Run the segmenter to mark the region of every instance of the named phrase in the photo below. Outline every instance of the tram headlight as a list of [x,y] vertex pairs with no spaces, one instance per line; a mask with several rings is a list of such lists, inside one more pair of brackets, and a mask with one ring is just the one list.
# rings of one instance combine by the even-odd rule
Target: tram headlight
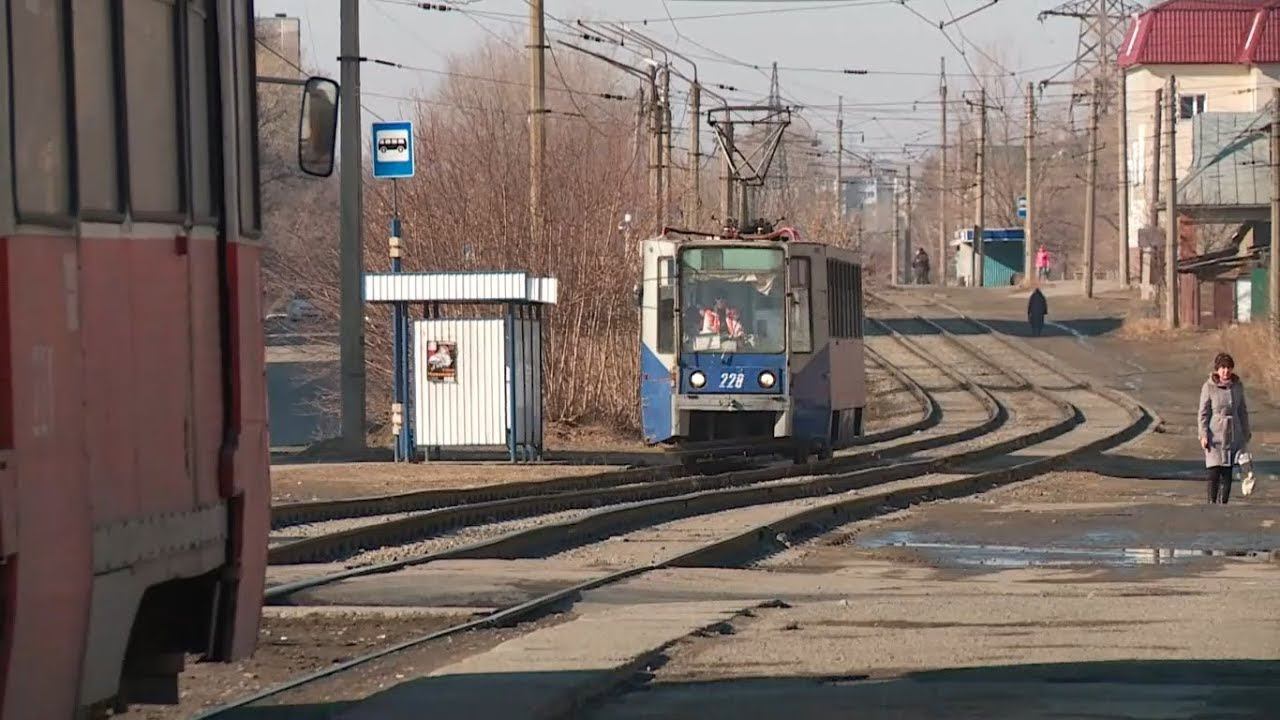
[[758,382],[761,388],[770,389],[775,385],[777,380],[776,376],[771,371],[762,371],[758,377]]
[[707,379],[705,374],[701,371],[695,371],[689,375],[689,380],[690,386],[696,389],[702,388],[706,385]]

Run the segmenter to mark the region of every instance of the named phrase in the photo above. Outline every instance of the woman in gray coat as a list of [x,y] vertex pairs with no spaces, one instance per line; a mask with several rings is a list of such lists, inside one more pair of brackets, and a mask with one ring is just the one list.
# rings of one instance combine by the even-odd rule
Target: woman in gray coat
[[1199,440],[1204,451],[1207,473],[1209,502],[1226,504],[1229,500],[1232,471],[1238,453],[1245,449],[1251,437],[1248,412],[1243,385],[1234,371],[1234,360],[1229,354],[1220,353],[1215,357],[1213,372],[1201,389],[1199,405]]

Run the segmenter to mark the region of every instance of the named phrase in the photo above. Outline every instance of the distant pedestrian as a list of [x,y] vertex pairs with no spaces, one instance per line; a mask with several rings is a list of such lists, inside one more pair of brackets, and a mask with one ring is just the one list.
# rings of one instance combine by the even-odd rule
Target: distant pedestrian
[[1047,299],[1038,287],[1032,291],[1028,301],[1027,314],[1032,336],[1039,337],[1042,333],[1048,310]]
[[1228,353],[1219,353],[1214,359],[1212,374],[1202,387],[1199,402],[1199,440],[1205,455],[1209,503],[1228,504],[1233,467],[1237,460],[1237,455],[1246,448],[1251,438],[1251,430],[1243,385],[1234,371],[1234,360]]
[[922,248],[918,248],[912,262],[915,284],[920,285],[928,284],[929,280],[930,264],[929,257],[926,251]]
[[1044,245],[1040,245],[1036,255],[1035,261],[1037,276],[1040,280],[1048,280],[1051,261],[1050,253]]

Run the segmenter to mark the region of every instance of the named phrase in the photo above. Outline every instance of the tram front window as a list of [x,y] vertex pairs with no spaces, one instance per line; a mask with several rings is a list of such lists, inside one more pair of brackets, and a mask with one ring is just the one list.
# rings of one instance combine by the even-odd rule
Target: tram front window
[[782,353],[786,350],[784,273],[785,259],[783,251],[774,247],[689,247],[680,253],[680,285],[681,291],[683,348],[685,352],[759,353],[763,354]]

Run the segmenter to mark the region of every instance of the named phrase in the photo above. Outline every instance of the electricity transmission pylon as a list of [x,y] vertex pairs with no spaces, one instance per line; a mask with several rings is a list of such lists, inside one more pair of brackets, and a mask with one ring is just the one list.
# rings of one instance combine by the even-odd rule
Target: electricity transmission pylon
[[1143,5],[1133,0],[1070,0],[1040,13],[1037,18],[1042,21],[1048,17],[1076,18],[1080,24],[1077,57],[1060,72],[1074,70],[1072,111],[1077,101],[1091,93],[1094,80],[1102,81],[1103,89],[1100,111],[1105,112],[1113,92],[1117,59],[1131,17],[1144,9]]

